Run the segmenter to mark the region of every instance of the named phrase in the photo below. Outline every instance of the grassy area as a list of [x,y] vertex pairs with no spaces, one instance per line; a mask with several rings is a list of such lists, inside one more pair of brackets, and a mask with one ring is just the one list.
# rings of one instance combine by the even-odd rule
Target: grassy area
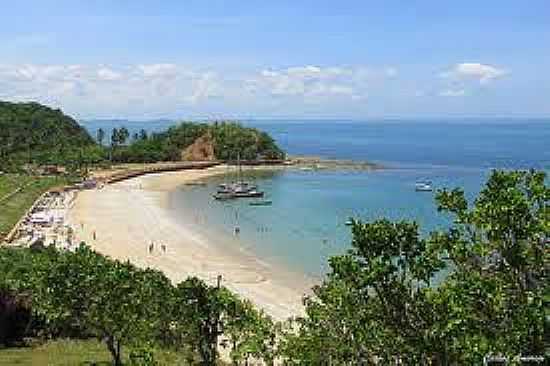
[[[26,366],[37,365],[60,366],[89,365],[111,365],[111,357],[104,344],[94,340],[54,340],[39,346],[15,348],[0,349],[0,365],[19,365]],[[189,365],[183,357],[173,352],[165,351],[154,351],[155,360],[161,365]],[[128,365],[129,361],[126,351],[123,362]]]
[[0,199],[6,195],[12,192],[20,186],[25,184],[30,181],[30,177],[26,176],[11,174],[4,174],[0,176]]
[[4,201],[0,202],[0,233],[7,234],[9,231],[17,222],[25,212],[43,192],[52,187],[65,184],[68,182],[66,178],[56,177],[32,177],[24,175],[14,175],[8,174],[6,175],[0,175],[0,198],[12,192],[19,187],[24,186],[24,189]]

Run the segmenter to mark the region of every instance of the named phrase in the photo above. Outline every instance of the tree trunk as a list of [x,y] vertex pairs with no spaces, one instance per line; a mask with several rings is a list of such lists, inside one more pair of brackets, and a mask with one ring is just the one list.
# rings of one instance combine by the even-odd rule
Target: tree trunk
[[108,349],[111,354],[114,366],[122,366],[121,354],[120,347],[120,342],[116,340],[113,336],[108,336],[106,340],[107,345]]

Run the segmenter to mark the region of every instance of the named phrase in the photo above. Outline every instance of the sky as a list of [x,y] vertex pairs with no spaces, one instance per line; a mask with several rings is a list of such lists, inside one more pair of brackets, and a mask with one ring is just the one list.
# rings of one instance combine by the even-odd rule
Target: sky
[[102,118],[356,118],[550,117],[550,0],[376,1],[270,1],[98,0],[76,1],[20,0],[2,2],[0,18],[0,100],[41,102],[83,119]]

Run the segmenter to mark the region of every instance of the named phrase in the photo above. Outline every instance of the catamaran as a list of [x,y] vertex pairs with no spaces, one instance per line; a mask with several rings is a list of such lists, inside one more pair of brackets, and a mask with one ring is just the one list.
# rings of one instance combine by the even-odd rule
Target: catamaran
[[242,169],[240,161],[240,154],[238,160],[238,181],[230,184],[224,183],[219,185],[218,188],[217,193],[213,195],[214,199],[219,200],[227,200],[237,198],[258,198],[264,196],[264,192],[258,190],[256,185],[250,183],[242,180]]

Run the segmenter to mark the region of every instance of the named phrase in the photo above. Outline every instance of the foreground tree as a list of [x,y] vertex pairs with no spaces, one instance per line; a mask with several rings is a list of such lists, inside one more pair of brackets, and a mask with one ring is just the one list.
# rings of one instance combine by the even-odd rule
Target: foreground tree
[[482,364],[484,355],[495,354],[511,356],[544,354],[545,316],[544,293],[548,294],[548,239],[550,235],[550,189],[546,186],[544,173],[530,172],[494,172],[471,208],[461,190],[438,192],[437,199],[439,210],[454,216],[454,223],[449,230],[422,237],[415,222],[378,220],[370,223],[354,222],[352,248],[346,255],[332,258],[330,262],[331,271],[323,284],[314,289],[315,296],[305,299],[307,315],[296,322],[297,332],[292,328],[286,332],[280,351],[289,364],[360,364],[400,362],[407,364]]

